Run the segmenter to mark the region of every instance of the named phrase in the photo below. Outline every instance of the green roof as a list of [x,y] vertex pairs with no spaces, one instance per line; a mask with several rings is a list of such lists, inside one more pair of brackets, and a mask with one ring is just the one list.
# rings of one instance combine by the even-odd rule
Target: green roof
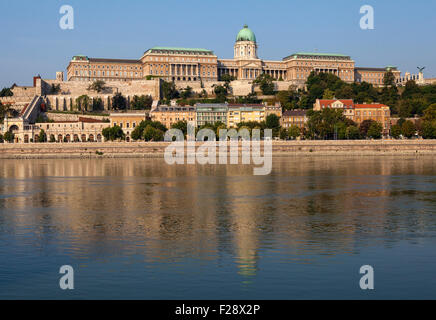
[[330,56],[345,57],[349,57],[346,55],[340,54],[322,53],[316,53],[304,52],[300,52],[292,55],[293,56],[299,55],[320,56]]
[[243,29],[240,30],[237,36],[236,41],[251,41],[256,42],[256,38],[255,35],[251,29],[249,29],[247,25],[244,25]]
[[173,47],[168,47],[156,46],[147,50],[146,53],[152,51],[169,51],[188,52],[194,52],[204,54],[213,54],[213,51],[207,49],[199,48],[193,48]]
[[351,58],[350,56],[341,54],[327,53],[306,52],[305,52],[298,52],[284,58],[283,59],[283,60],[287,60],[291,58],[295,58],[307,56],[316,57],[324,57],[339,58],[343,58],[347,60],[350,60]]

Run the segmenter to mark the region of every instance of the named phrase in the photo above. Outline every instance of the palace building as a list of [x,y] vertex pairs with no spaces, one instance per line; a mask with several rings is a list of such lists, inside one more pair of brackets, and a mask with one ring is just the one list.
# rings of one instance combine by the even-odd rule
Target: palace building
[[366,81],[380,87],[383,83],[383,76],[386,70],[392,70],[399,83],[401,72],[394,67],[378,68],[356,68],[354,60],[348,55],[336,54],[302,52],[293,54],[277,61],[263,60],[258,57],[258,45],[255,33],[246,24],[237,35],[233,52],[233,59],[220,59],[211,50],[195,48],[155,47],[148,49],[139,60],[90,58],[82,55],[74,56],[67,67],[67,81],[92,81],[96,80],[113,81],[127,81],[148,79],[157,77],[167,81],[184,82],[218,82],[225,73],[239,80],[253,80],[263,73],[270,75],[276,80],[284,80],[296,85],[304,85],[311,72],[328,72],[336,75],[344,81],[349,83]]

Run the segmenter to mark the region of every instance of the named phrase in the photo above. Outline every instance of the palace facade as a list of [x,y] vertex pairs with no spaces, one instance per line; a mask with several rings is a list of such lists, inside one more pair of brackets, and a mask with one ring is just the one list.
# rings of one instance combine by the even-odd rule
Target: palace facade
[[219,59],[211,50],[195,48],[161,47],[154,47],[146,51],[141,58],[137,60],[92,58],[82,55],[74,56],[67,67],[67,81],[92,81],[96,80],[113,81],[124,81],[139,80],[157,77],[167,81],[184,82],[215,82],[220,80],[223,75],[228,74],[239,80],[253,80],[263,73],[270,75],[276,80],[289,81],[296,85],[304,85],[311,72],[328,72],[336,75],[344,81],[349,83],[366,81],[380,87],[383,83],[383,75],[388,70],[393,71],[397,82],[400,83],[401,73],[396,67],[376,68],[356,68],[354,60],[348,55],[336,54],[302,52],[293,54],[277,61],[260,59],[257,52],[258,44],[254,32],[245,24],[237,35],[233,51],[234,59]]

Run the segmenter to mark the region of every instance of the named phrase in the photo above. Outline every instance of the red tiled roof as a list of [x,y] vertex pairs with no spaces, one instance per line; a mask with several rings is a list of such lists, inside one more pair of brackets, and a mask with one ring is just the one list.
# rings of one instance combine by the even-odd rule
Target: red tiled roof
[[345,105],[346,106],[352,106],[354,103],[355,102],[351,99],[333,99],[329,100],[325,99],[320,99],[319,102],[321,106],[328,106],[337,101],[339,101]]
[[92,118],[80,117],[79,117],[78,121],[80,122],[95,123],[100,123],[104,121],[101,120]]

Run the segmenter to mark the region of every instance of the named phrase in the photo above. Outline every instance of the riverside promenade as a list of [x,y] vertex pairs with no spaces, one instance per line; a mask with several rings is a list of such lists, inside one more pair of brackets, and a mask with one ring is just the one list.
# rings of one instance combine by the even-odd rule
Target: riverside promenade
[[[37,159],[60,158],[163,158],[165,148],[171,143],[163,142],[102,142],[104,143],[90,142],[85,143],[80,142],[76,143],[44,143],[12,144],[6,143],[0,144],[0,159]],[[273,156],[296,156],[300,155],[313,156],[317,156],[340,155],[344,156],[387,155],[427,155],[432,154],[436,155],[436,140],[359,140],[349,141],[345,140],[331,141],[309,141],[273,141],[272,146],[272,150]],[[196,142],[197,147],[203,144],[202,142]]]

